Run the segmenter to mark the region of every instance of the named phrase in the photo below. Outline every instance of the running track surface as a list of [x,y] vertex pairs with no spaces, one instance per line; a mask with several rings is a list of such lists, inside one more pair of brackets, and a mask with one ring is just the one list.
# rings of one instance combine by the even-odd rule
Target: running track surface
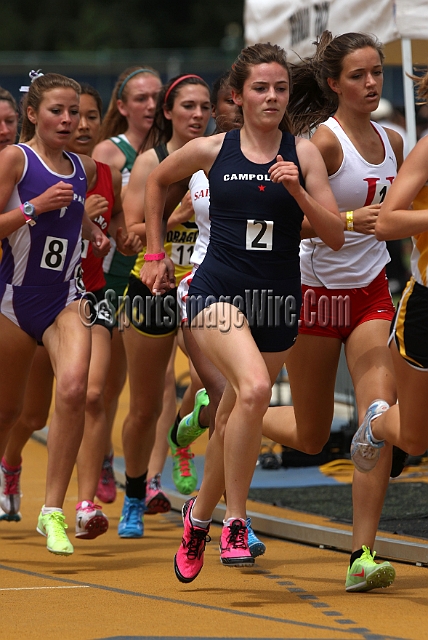
[[[428,569],[396,563],[397,581],[390,589],[363,594],[349,594],[343,591],[348,555],[264,537],[268,551],[251,570],[224,567],[220,564],[218,552],[219,526],[211,527],[212,542],[207,546],[205,566],[197,580],[187,586],[178,582],[173,571],[173,557],[181,538],[181,516],[175,512],[159,516],[146,516],[146,534],[143,540],[122,540],[116,534],[123,498],[121,491],[115,504],[104,506],[110,521],[110,529],[104,536],[92,541],[76,540],[74,555],[68,558],[54,556],[46,551],[44,538],[36,532],[37,516],[43,499],[46,462],[46,447],[31,440],[24,453],[22,483],[22,522],[16,523],[0,522],[1,551],[0,577],[1,636],[5,639],[114,639],[243,638],[270,638],[348,640],[427,639]],[[74,510],[77,493],[75,476],[69,488],[65,509],[71,539],[74,543]]]

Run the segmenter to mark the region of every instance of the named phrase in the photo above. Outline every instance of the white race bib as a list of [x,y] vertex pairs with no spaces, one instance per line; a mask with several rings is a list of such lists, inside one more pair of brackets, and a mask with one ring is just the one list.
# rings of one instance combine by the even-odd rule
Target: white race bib
[[42,268],[54,270],[58,271],[62,271],[67,253],[68,239],[58,238],[50,236],[47,236],[40,265]]
[[246,239],[246,250],[256,250],[271,251],[273,246],[273,221],[257,220],[247,220]]
[[171,248],[171,258],[172,262],[176,265],[189,265],[192,254],[194,249],[194,245],[192,245],[181,243],[172,243]]

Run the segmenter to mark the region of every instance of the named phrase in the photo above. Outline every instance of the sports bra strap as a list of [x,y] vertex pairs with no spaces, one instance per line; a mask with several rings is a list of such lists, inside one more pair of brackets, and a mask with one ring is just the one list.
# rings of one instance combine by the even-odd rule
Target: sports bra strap
[[161,143],[156,147],[154,149],[159,161],[159,163],[163,161],[169,154],[165,143]]

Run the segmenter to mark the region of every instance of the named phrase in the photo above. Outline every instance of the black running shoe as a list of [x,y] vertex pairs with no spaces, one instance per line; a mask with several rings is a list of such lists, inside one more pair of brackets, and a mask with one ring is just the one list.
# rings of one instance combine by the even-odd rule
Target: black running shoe
[[405,451],[395,446],[393,446],[392,462],[391,467],[390,477],[393,478],[399,477],[407,463],[408,455]]

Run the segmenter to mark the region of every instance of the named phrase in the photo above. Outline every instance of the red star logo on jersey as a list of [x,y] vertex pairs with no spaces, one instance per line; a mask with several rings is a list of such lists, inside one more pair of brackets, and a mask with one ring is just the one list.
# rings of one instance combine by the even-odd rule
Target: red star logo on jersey
[[259,187],[258,187],[261,192],[264,192],[266,187],[265,185],[259,185]]

